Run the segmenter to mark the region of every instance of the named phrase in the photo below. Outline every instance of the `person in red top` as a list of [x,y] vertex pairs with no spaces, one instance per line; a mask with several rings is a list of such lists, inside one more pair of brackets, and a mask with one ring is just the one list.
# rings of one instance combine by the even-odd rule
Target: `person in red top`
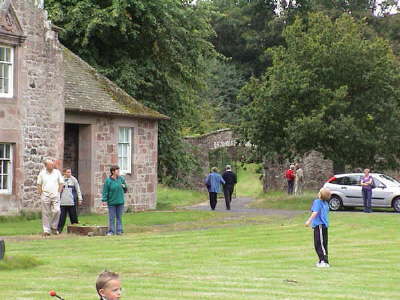
[[294,183],[295,179],[295,167],[294,165],[290,165],[290,167],[285,173],[285,178],[287,179],[288,185],[288,195],[293,194]]

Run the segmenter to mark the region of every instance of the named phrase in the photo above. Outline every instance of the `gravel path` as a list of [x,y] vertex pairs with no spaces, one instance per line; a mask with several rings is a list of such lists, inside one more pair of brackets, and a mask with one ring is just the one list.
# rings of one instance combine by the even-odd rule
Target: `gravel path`
[[[226,210],[225,201],[223,198],[218,198],[217,206],[216,207],[216,211],[224,211],[229,213],[238,214],[263,215],[275,215],[291,217],[304,213],[306,211],[296,210],[267,209],[255,208],[249,208],[249,204],[256,200],[252,198],[240,198],[232,199],[231,210]],[[184,208],[191,210],[211,210],[210,206],[208,201],[195,205]]]

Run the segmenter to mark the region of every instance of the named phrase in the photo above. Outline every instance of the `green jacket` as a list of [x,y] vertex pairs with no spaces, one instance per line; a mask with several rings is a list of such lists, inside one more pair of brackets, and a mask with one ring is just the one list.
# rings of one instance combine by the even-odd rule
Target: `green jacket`
[[123,185],[126,187],[125,177],[120,176],[115,179],[108,177],[105,181],[103,188],[102,197],[102,201],[105,202],[110,206],[114,206],[124,204],[124,192]]

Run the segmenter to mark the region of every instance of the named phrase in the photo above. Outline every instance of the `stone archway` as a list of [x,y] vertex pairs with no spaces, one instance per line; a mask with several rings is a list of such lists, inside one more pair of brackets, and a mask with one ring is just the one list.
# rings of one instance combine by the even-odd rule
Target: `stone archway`
[[191,186],[198,188],[204,188],[204,184],[203,181],[205,177],[209,173],[211,166],[217,166],[222,172],[222,168],[227,164],[231,164],[235,170],[236,163],[239,159],[239,150],[242,146],[238,146],[238,142],[232,129],[226,128],[228,129],[223,129],[197,136],[189,136],[184,138],[184,139],[188,145],[188,150],[195,155],[195,156],[201,164],[201,170],[190,175],[187,180]]

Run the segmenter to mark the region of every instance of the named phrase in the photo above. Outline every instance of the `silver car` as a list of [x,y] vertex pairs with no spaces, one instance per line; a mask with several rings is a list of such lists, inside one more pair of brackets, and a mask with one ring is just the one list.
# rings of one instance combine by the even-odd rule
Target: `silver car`
[[[345,174],[336,175],[329,179],[323,186],[331,190],[332,194],[329,204],[331,210],[336,211],[344,207],[356,207],[363,206],[363,200],[360,182],[363,175],[362,173],[351,173]],[[378,173],[369,173],[373,178],[375,187],[372,191],[372,207],[376,207],[385,208],[392,207],[396,212],[400,212],[400,182],[386,175]]]

